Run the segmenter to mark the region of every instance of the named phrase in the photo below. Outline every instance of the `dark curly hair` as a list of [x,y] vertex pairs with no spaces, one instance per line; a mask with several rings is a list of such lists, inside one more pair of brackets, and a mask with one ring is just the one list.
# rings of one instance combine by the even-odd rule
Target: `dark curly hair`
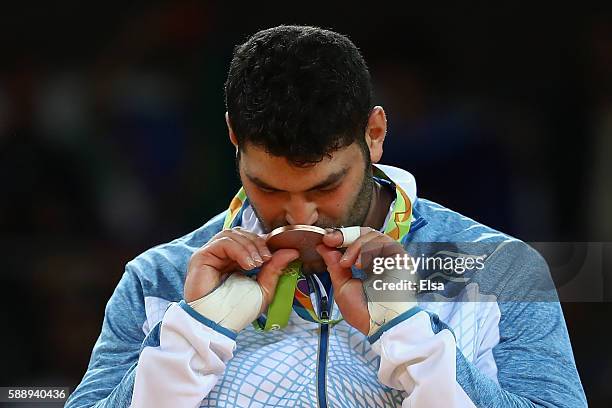
[[367,152],[364,135],[372,103],[372,88],[370,76],[366,63],[356,46],[345,36],[332,31],[310,26],[279,26],[257,32],[244,43],[235,48],[225,87],[226,105],[231,125],[241,147],[248,142],[265,149],[268,153],[286,158],[296,165],[306,165],[318,162],[335,151],[356,141]]

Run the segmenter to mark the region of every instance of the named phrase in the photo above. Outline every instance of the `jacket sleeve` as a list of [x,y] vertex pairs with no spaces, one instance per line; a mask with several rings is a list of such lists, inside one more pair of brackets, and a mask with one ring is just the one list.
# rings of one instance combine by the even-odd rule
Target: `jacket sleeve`
[[171,303],[161,320],[146,337],[141,327],[146,320],[142,287],[137,273],[129,265],[106,307],[102,330],[96,343],[85,376],[67,401],[66,408],[85,407],[174,407],[178,406],[197,407],[214,386],[225,368],[226,362],[232,357],[235,344],[232,334],[212,325],[185,304]]
[[[454,332],[433,314],[418,309],[409,311],[410,317],[398,316],[396,325],[391,324],[373,344],[373,349],[380,354],[379,380],[385,385],[405,391],[408,395],[402,406],[425,407],[569,407],[573,408],[588,406],[577,371],[565,323],[559,302],[539,292],[542,287],[532,283],[543,276],[551,282],[546,262],[532,249],[523,244],[509,246],[495,255],[487,272],[493,275],[500,273],[495,285],[503,287],[498,293],[499,323],[483,336],[474,361],[468,360],[457,347]],[[490,354],[492,358],[478,358]],[[486,360],[494,360],[493,367]]]

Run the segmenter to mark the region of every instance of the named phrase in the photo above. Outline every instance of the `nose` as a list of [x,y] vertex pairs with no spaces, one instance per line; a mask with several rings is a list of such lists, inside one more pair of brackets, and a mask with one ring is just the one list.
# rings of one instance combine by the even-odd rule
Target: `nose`
[[285,210],[287,224],[301,224],[312,225],[316,223],[318,219],[318,213],[316,204],[307,200],[302,196],[298,195],[293,195],[287,203]]

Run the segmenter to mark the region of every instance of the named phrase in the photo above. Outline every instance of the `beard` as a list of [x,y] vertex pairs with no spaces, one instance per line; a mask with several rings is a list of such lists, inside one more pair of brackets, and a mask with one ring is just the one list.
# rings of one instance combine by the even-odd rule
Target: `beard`
[[363,178],[360,189],[356,196],[354,197],[352,205],[349,206],[350,209],[342,222],[337,225],[329,226],[332,227],[359,226],[363,225],[372,203],[373,187],[374,183],[372,171],[372,167],[368,161],[364,170]]

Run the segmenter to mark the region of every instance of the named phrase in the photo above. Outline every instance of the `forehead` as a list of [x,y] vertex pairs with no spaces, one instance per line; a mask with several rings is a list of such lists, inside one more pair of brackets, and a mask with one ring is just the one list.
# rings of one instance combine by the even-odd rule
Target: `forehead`
[[346,170],[347,173],[356,168],[361,169],[364,165],[363,153],[356,142],[346,147],[338,150],[323,158],[320,162],[303,167],[294,165],[284,157],[271,155],[262,148],[249,144],[241,149],[240,170],[243,175],[251,179],[256,178],[277,189],[288,191],[299,191],[305,186],[312,186],[323,180],[332,174]]

